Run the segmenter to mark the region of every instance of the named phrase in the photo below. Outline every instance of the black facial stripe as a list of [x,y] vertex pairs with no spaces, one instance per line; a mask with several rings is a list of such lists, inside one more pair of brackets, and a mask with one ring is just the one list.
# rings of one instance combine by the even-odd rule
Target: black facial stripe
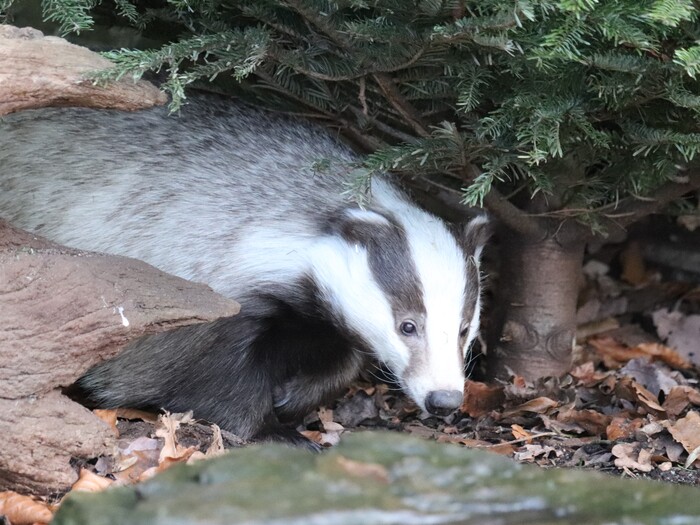
[[422,285],[413,261],[407,238],[403,229],[389,217],[382,215],[388,222],[358,219],[352,216],[346,216],[334,225],[339,234],[349,242],[359,244],[367,250],[370,269],[379,286],[389,299],[394,314],[410,311],[419,314],[425,314]]
[[475,312],[476,304],[480,291],[480,278],[478,266],[476,261],[472,255],[467,258],[466,263],[466,282],[464,294],[465,299],[462,314],[463,319],[470,323]]
[[365,246],[367,250],[370,268],[380,287],[391,300],[393,312],[403,312],[408,311],[422,314],[426,312],[424,303],[422,286],[410,252],[408,242],[402,230],[395,225],[391,227],[382,228],[381,234],[370,237],[369,243]]
[[476,304],[480,291],[480,275],[478,266],[478,262],[474,258],[477,250],[485,245],[492,232],[492,224],[480,217],[468,223],[459,231],[455,231],[454,227],[451,231],[464,255],[466,267],[466,283],[464,293],[465,299],[462,312],[462,318],[469,323],[473,318],[476,308]]

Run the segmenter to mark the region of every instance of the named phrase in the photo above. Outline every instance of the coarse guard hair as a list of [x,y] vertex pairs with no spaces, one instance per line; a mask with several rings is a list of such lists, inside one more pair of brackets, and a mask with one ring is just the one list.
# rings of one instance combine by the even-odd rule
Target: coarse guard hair
[[391,372],[405,392],[423,409],[438,415],[448,414],[462,402],[465,356],[479,329],[480,301],[479,260],[488,230],[485,217],[476,217],[456,233],[437,218],[416,206],[389,176],[374,177],[370,204],[362,209],[342,195],[355,155],[326,131],[310,123],[262,111],[218,96],[192,96],[179,115],[170,116],[164,107],[132,113],[83,109],[40,109],[5,117],[0,122],[0,215],[20,227],[77,248],[135,257],[182,278],[203,282],[241,304],[240,315],[138,340],[116,357],[91,369],[76,384],[93,404],[106,407],[124,406],[189,410],[245,438],[303,442],[303,437],[287,426],[349,384],[371,355]]

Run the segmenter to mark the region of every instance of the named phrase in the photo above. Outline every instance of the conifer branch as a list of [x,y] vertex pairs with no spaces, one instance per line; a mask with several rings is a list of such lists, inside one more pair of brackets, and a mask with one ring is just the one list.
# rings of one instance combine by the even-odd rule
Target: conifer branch
[[[486,0],[460,7],[444,2],[403,3],[395,0],[332,2],[325,0],[274,0],[225,3],[202,0],[176,0],[161,10],[143,10],[130,0],[114,0],[118,19],[137,25],[145,34],[151,22],[161,18],[172,31],[161,49],[125,50],[108,56],[116,61],[110,79],[164,69],[170,74],[163,87],[172,92],[174,103],[184,96],[184,88],[197,80],[237,80],[236,95],[255,99],[276,110],[309,114],[339,127],[369,155],[360,171],[367,175],[395,170],[432,185],[431,177],[454,173],[466,187],[460,188],[462,203],[490,208],[510,229],[529,235],[575,232],[582,238],[612,225],[626,226],[697,186],[694,175],[687,175],[689,183],[660,185],[676,176],[679,165],[691,165],[700,155],[700,104],[696,76],[700,76],[700,17],[691,0],[647,2],[574,2],[567,0],[517,3],[515,10],[496,0]],[[47,17],[72,30],[88,28],[96,0],[42,0]],[[535,215],[527,197],[548,196]],[[557,168],[563,158],[575,159],[576,169]],[[478,159],[480,171],[468,167]],[[514,197],[513,189],[518,188],[522,199]]]
[[624,228],[644,217],[655,213],[670,203],[691,192],[700,189],[700,170],[696,169],[681,176],[688,180],[681,182],[669,181],[654,191],[653,198],[643,200],[632,197],[626,198],[617,205],[612,212],[602,214],[609,226]]
[[[344,75],[332,75],[310,70],[294,64],[289,64],[296,72],[314,79],[331,82],[335,82],[354,81],[376,73],[389,73],[403,70],[411,66],[420,59],[426,49],[422,48],[405,62],[388,68],[364,68],[362,71]],[[270,56],[277,59],[283,58],[279,52],[271,51]]]
[[[483,202],[486,208],[500,221],[508,228],[523,235],[534,237],[545,236],[546,230],[541,221],[531,216],[510,202],[499,190],[492,186],[488,192],[483,198]],[[477,167],[472,164],[468,164],[463,168],[464,176],[464,180],[470,182],[475,180],[479,171]]]
[[348,39],[329,24],[327,19],[316,11],[303,5],[303,2],[298,0],[287,0],[286,3],[292,7],[296,11],[306,20],[314,25],[318,29],[322,31],[337,47],[347,51],[352,49],[351,43]]
[[484,203],[486,208],[491,212],[507,227],[513,231],[528,237],[544,237],[547,230],[539,221],[529,215],[513,204],[494,187],[484,197]]
[[414,136],[404,132],[382,121],[364,113],[364,111],[354,106],[348,106],[348,109],[359,119],[364,119],[368,121],[370,125],[383,133],[392,137],[403,143],[411,144],[415,144],[419,141]]
[[389,102],[412,127],[417,134],[422,137],[428,137],[430,134],[425,126],[421,122],[420,116],[414,107],[404,98],[396,87],[391,77],[384,73],[378,73],[373,75],[379,86]]
[[310,105],[308,101],[281,87],[278,84],[269,74],[261,69],[258,69],[255,73],[255,75],[267,84],[268,89],[273,90],[296,102],[321,114],[325,117],[330,119],[334,117],[333,113],[322,108]]

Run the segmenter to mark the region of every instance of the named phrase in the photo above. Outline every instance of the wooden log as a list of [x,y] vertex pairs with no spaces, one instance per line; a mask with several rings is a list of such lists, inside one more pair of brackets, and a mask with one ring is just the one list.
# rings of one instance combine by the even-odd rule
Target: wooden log
[[101,86],[96,85],[86,74],[112,67],[112,63],[100,55],[82,47],[72,44],[61,38],[43,35],[40,31],[30,28],[19,28],[8,25],[0,25],[0,115],[26,109],[53,106],[78,106],[134,110],[167,103],[167,97],[153,85],[143,80],[136,82],[126,78]]
[[0,441],[3,445],[0,455],[0,489],[34,490],[45,493],[64,489],[78,477],[68,461],[72,457],[95,457],[108,452],[113,442],[109,429],[87,410],[60,394],[60,388],[70,385],[90,367],[117,354],[126,344],[140,337],[187,325],[212,321],[238,313],[238,304],[213,292],[208,286],[180,279],[134,259],[80,251],[64,247],[18,229],[0,220]]

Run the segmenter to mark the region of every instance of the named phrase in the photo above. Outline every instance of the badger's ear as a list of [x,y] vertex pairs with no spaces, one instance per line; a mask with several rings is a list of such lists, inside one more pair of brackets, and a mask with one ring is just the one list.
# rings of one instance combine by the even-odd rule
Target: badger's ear
[[466,253],[470,255],[474,254],[479,257],[483,248],[493,233],[493,223],[486,214],[480,214],[467,223],[464,227],[463,231],[462,240],[464,247]]
[[332,218],[329,222],[330,233],[340,236],[346,241],[351,244],[358,244],[366,246],[370,240],[380,237],[395,228],[395,225],[384,215],[375,211],[359,209],[360,208],[347,208],[342,210]]

